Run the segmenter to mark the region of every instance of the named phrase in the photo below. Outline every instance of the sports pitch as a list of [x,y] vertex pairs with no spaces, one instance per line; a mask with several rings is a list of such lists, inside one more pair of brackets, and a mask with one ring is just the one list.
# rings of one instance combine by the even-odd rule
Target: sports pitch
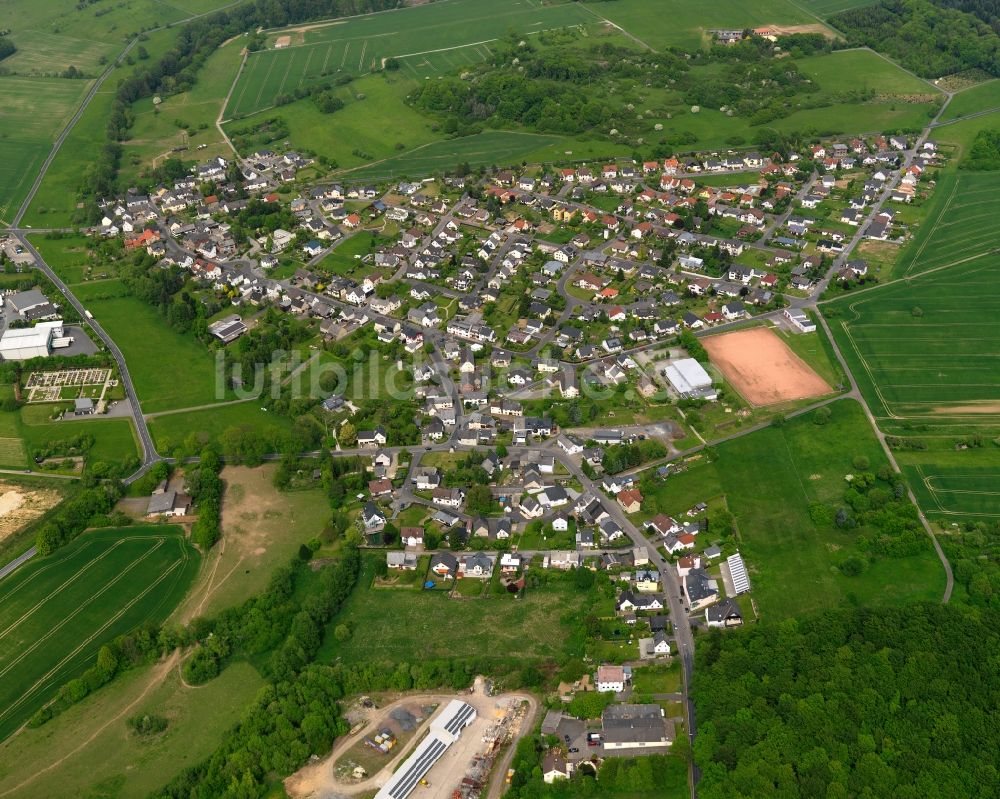
[[271,32],[267,49],[251,54],[237,82],[224,115],[232,119],[274,106],[276,98],[323,78],[346,74],[359,75],[379,70],[387,58],[398,58],[402,73],[419,80],[457,70],[469,64],[482,62],[491,56],[490,43],[514,30],[520,36],[555,28],[598,24],[599,20],[577,3],[540,4],[537,0],[513,0],[498,8],[488,0],[447,0],[403,9]]
[[12,734],[39,708],[52,698],[62,685],[92,664],[101,644],[144,623],[162,621],[185,594],[198,568],[198,556],[175,526],[138,526],[130,528],[101,530],[88,533],[49,557],[31,560],[0,583],[0,741]]

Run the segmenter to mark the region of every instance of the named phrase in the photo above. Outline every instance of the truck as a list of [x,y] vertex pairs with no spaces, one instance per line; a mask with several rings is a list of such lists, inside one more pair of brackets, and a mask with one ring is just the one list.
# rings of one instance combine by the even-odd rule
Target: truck
[[94,319],[93,315],[89,310],[85,310],[84,313],[87,319]]

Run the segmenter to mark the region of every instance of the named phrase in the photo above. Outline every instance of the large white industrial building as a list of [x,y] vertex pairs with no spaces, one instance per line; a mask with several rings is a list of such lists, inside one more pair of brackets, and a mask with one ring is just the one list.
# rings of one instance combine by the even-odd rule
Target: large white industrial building
[[663,371],[664,375],[681,398],[715,400],[718,394],[711,377],[697,360],[690,358],[676,361],[668,365]]
[[453,743],[458,740],[463,729],[474,721],[478,715],[476,709],[467,703],[460,700],[452,700],[431,724],[429,733],[378,792],[374,799],[406,799],[420,781]]
[[72,337],[65,337],[62,320],[40,322],[31,328],[7,329],[0,338],[0,356],[4,361],[23,360],[51,355],[53,349],[68,347],[73,341]]

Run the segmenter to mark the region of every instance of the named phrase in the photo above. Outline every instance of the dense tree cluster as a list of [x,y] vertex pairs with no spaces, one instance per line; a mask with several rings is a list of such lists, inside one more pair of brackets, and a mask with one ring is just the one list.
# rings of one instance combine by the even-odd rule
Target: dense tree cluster
[[222,461],[213,450],[208,449],[203,451],[198,463],[188,468],[185,473],[187,488],[196,505],[197,519],[191,530],[192,540],[206,552],[211,548],[221,535],[221,506],[224,489],[224,483],[220,476]]
[[850,609],[829,612],[807,620],[757,625],[732,634],[711,633],[699,642],[693,693],[699,725],[694,752],[702,773],[698,794],[706,799],[751,799],[755,797],[995,797],[1000,783],[996,756],[1000,741],[995,715],[1000,697],[1000,670],[996,656],[1000,641],[999,617],[950,606],[919,604],[904,608]]
[[989,171],[1000,170],[1000,130],[981,130],[976,135],[968,152],[960,164],[960,168],[977,171]]
[[954,9],[972,14],[984,22],[990,25],[996,33],[1000,35],[1000,5],[994,0],[931,0],[935,5],[943,8]]
[[15,53],[17,49],[13,42],[8,37],[0,38],[0,61],[4,60]]
[[619,124],[613,105],[594,87],[601,80],[628,78],[636,79],[655,74],[657,82],[664,82],[686,70],[681,60],[672,54],[643,55],[605,43],[582,49],[574,42],[552,43],[541,52],[532,45],[512,36],[498,44],[494,59],[465,78],[453,77],[425,83],[410,99],[420,108],[446,116],[445,131],[463,135],[485,125],[502,127],[523,126],[540,132],[579,133],[596,128],[605,128]]
[[606,472],[613,474],[638,466],[645,462],[666,456],[669,452],[663,443],[654,439],[646,439],[633,444],[614,445],[605,449],[602,461],[602,466]]
[[964,11],[939,7],[928,0],[882,0],[877,4],[848,10],[831,17],[831,23],[849,36],[851,44],[871,47],[890,56],[918,75],[930,78],[974,68],[981,69],[995,76],[1000,76],[1000,37],[990,26]]
[[966,590],[966,603],[995,610],[1000,609],[1000,523],[993,521],[979,521],[966,521],[951,534],[940,537],[941,544],[952,566],[956,583]]
[[47,555],[74,539],[89,526],[93,518],[107,514],[114,506],[121,496],[121,489],[117,484],[105,483],[94,487],[84,489],[67,501],[37,529],[35,544],[40,555]]
[[[797,106],[802,103],[801,93],[816,93],[821,89],[801,74],[793,61],[789,59],[777,60],[749,45],[721,49],[724,68],[708,79],[691,71],[681,82],[685,103],[712,108],[727,108],[742,116],[748,116],[752,124],[762,124],[780,118],[790,112],[793,97]],[[753,58],[734,58],[744,51]]]

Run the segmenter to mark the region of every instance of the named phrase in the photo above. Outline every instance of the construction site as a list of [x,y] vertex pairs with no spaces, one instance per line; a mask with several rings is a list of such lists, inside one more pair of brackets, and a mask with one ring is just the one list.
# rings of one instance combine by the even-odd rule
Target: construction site
[[[376,799],[494,799],[502,792],[515,742],[531,729],[538,705],[532,696],[511,694],[488,696],[480,680],[472,692],[448,696],[414,695],[371,710],[366,719],[356,724],[349,735],[338,741],[330,755],[307,766],[286,781],[286,791],[296,799],[344,799],[375,794]],[[364,758],[366,768],[358,769],[359,749],[375,755],[376,759]],[[409,727],[412,713],[412,733],[401,729]]]

